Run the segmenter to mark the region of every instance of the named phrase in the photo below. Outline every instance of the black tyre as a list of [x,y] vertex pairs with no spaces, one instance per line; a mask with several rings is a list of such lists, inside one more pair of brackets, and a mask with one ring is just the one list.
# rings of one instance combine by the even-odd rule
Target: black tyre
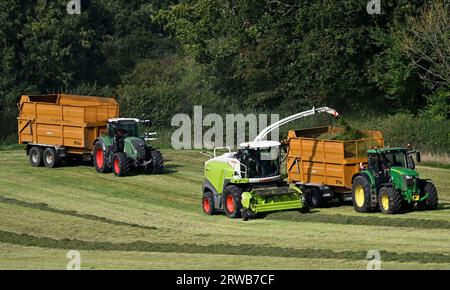
[[243,208],[241,211],[241,216],[243,220],[244,221],[248,221],[250,217],[250,213],[249,213],[248,209]]
[[60,166],[62,161],[58,153],[57,152],[54,148],[46,148],[43,155],[43,162],[46,167],[51,168],[55,168]]
[[146,166],[145,171],[150,174],[162,174],[163,172],[164,164],[164,160],[162,155],[160,151],[158,150],[153,150],[150,152],[151,162],[151,163]]
[[402,207],[404,203],[404,200],[401,194],[401,192],[396,190],[392,187],[382,187],[379,192],[378,199],[379,206],[382,213],[387,214],[396,214],[402,212]]
[[437,209],[439,200],[437,190],[434,184],[430,182],[424,182],[421,186],[421,191],[423,195],[428,194],[428,197],[422,201],[418,202],[418,209],[421,210],[433,210]]
[[111,167],[109,163],[108,162],[107,154],[103,148],[103,143],[98,141],[95,145],[93,153],[93,158],[94,164],[96,171],[100,173],[104,173],[111,172]]
[[358,176],[354,178],[352,186],[352,198],[354,209],[358,212],[365,213],[374,211],[374,207],[372,206],[371,197],[371,188],[369,180],[364,176]]
[[216,210],[214,206],[214,198],[213,193],[212,193],[208,191],[203,194],[202,203],[202,208],[204,213],[208,215],[212,215],[216,214]]
[[33,167],[39,167],[43,165],[43,154],[44,150],[42,148],[35,146],[31,148],[29,152],[29,158],[30,162]]
[[123,153],[119,152],[114,154],[113,159],[113,171],[116,176],[120,176],[120,177],[128,175],[130,171],[131,167],[131,160]]
[[242,195],[242,191],[239,187],[232,185],[227,187],[226,187],[223,193],[223,207],[226,214],[229,218],[237,218],[241,217],[242,203],[241,204]]
[[307,193],[308,199],[308,204],[310,208],[322,208],[327,207],[329,203],[329,199],[323,197],[322,192],[319,188],[313,187],[312,187],[308,189],[308,195]]

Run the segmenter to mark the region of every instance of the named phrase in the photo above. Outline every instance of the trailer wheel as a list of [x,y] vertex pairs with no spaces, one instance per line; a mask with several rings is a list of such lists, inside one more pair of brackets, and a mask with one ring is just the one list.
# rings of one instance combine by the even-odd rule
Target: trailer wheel
[[216,212],[216,210],[214,206],[214,198],[212,193],[208,191],[207,191],[203,194],[202,203],[202,208],[204,213],[208,215],[214,215]]
[[311,187],[310,189],[309,187],[308,202],[310,208],[320,208],[327,207],[329,202],[329,199],[323,197],[320,189],[315,187]]
[[94,150],[94,155],[93,157],[94,161],[94,165],[97,172],[102,173],[106,173],[111,171],[111,167],[108,165],[106,152],[103,149],[103,143],[98,141],[95,145]]
[[387,214],[396,214],[402,211],[403,199],[401,193],[398,191],[391,187],[382,187],[379,192],[378,200],[380,209],[382,213]]
[[116,176],[121,176],[119,177],[125,176],[128,174],[131,168],[131,163],[130,159],[123,153],[119,152],[114,154],[113,159],[113,171]]
[[366,177],[362,176],[358,176],[354,178],[352,186],[352,198],[354,209],[358,212],[364,213],[369,212],[373,212],[374,209],[371,203],[371,189],[370,184]]
[[34,146],[30,149],[29,154],[29,158],[30,162],[33,167],[39,167],[43,165],[43,158],[44,152],[42,148],[35,146]]
[[60,157],[55,149],[48,147],[50,148],[46,148],[43,155],[43,162],[46,167],[51,168],[55,168],[60,166],[62,161]]
[[227,187],[226,187],[223,193],[223,205],[226,215],[230,218],[237,218],[241,217],[242,204],[241,203],[242,195],[242,191],[239,187],[232,185]]
[[418,209],[421,210],[433,210],[437,209],[438,203],[438,194],[436,188],[434,184],[430,182],[426,182],[421,185],[421,190],[424,194],[428,194],[428,198],[420,202],[418,202]]

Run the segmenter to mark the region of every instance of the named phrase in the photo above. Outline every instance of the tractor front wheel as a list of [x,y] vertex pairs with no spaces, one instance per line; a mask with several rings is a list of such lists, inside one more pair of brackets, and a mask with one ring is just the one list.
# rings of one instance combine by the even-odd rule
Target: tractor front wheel
[[363,213],[372,212],[374,209],[371,202],[371,187],[369,182],[367,178],[363,176],[358,176],[354,178],[352,186],[352,199],[355,211]]
[[242,190],[238,187],[233,185],[231,186],[226,187],[223,193],[223,205],[226,215],[230,218],[237,218],[241,217],[242,203],[241,204],[242,194]]
[[438,205],[438,194],[436,188],[434,184],[430,182],[426,182],[422,185],[421,186],[421,190],[424,195],[428,193],[428,197],[422,201],[418,202],[418,209],[421,210],[433,210],[437,209]]
[[401,212],[403,204],[404,203],[403,198],[400,192],[391,187],[382,187],[379,192],[378,200],[380,209],[382,213],[387,214],[396,214],[400,212]]
[[93,157],[94,161],[94,165],[97,172],[102,173],[106,173],[111,171],[111,167],[109,165],[107,161],[107,155],[105,151],[104,149],[103,151],[103,143],[98,141],[95,145],[94,150],[94,155]]
[[116,176],[126,176],[129,172],[131,168],[131,163],[127,156],[123,153],[119,152],[114,154],[113,159],[113,171]]

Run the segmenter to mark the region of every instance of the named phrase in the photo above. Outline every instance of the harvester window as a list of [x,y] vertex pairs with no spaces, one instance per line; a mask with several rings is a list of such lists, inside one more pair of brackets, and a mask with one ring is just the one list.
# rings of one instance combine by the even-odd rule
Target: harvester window
[[237,157],[246,167],[248,171],[247,174],[249,178],[259,178],[270,177],[274,176],[279,175],[280,160],[278,148],[272,148],[268,149],[247,149],[239,150]]

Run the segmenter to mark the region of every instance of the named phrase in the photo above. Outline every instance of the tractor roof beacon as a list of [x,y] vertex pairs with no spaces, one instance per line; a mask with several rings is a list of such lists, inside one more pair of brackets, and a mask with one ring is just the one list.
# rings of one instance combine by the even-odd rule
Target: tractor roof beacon
[[[337,117],[338,113],[333,109],[326,107],[316,108],[293,115],[279,121],[262,130],[252,142],[241,143],[238,152],[232,152],[229,147],[215,148],[213,158],[205,162],[202,206],[205,213],[211,215],[223,211],[228,217],[233,218],[242,217],[245,221],[259,213],[282,210],[297,209],[303,212],[309,211],[305,201],[306,199],[300,188],[284,181],[281,174],[281,143],[277,141],[268,141],[264,140],[270,132],[288,123],[301,118],[321,113],[327,113]],[[225,148],[228,152],[218,157],[217,151]]]

